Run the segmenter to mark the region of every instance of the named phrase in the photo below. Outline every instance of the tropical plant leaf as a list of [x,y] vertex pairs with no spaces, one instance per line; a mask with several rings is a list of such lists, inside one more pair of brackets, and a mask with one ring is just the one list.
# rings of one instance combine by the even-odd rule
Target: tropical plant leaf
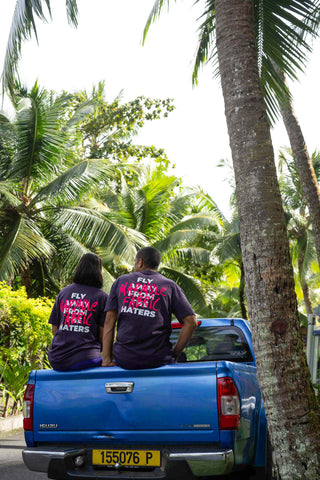
[[158,272],[174,281],[182,288],[187,298],[191,304],[195,312],[200,315],[204,316],[208,315],[209,308],[206,301],[205,297],[202,291],[200,286],[200,282],[196,281],[194,278],[179,271],[166,266],[161,265]]
[[196,214],[198,215],[191,215],[182,220],[176,225],[171,229],[171,233],[178,230],[182,230],[201,229],[212,227],[217,230],[217,219],[210,215]]
[[[17,71],[18,62],[20,58],[22,42],[30,39],[33,33],[38,42],[37,30],[35,20],[37,16],[41,21],[46,22],[52,18],[51,11],[50,0],[17,0],[14,11],[9,34],[6,50],[3,70],[2,75],[2,87],[3,93],[7,87],[13,96],[15,89],[15,80],[18,76]],[[68,22],[77,27],[77,16],[78,12],[76,0],[66,0],[66,6]],[[46,12],[42,5],[46,6],[47,12]]]
[[190,230],[178,230],[171,233],[167,235],[159,241],[154,243],[153,246],[158,249],[162,253],[166,253],[171,250],[176,248],[193,244],[199,240],[202,235],[202,231],[198,229],[198,230],[194,229]]
[[78,198],[80,193],[83,193],[92,187],[94,182],[98,181],[97,175],[102,173],[99,163],[94,164],[88,160],[85,160],[72,167],[38,190],[38,192],[31,201],[33,206],[44,199],[59,195],[60,200],[64,202],[71,202]]
[[[16,189],[16,185],[14,182],[6,181],[1,181],[0,179],[0,196],[4,196],[4,203],[6,204],[7,202],[14,206],[18,206],[20,203],[19,199],[17,197],[14,193],[11,193]],[[1,211],[1,206],[0,208],[0,213]]]
[[35,223],[30,220],[22,216],[18,216],[16,220],[5,233],[5,237],[2,242],[0,253],[0,279],[5,280],[9,278],[16,273],[20,272],[29,260],[41,257],[48,258],[53,251],[53,247],[42,235]]
[[181,266],[184,262],[189,261],[192,265],[199,266],[209,265],[211,262],[211,252],[205,248],[195,247],[189,247],[185,248],[178,248],[168,252],[167,254],[162,257],[162,261],[167,258],[170,258],[170,263],[173,267],[174,264],[177,267]]
[[116,223],[109,219],[107,215],[81,207],[67,207],[57,210],[55,224],[61,227],[62,229],[92,248],[108,249],[112,250],[115,254],[127,261],[132,262],[136,252],[135,246],[141,246],[146,244],[146,239],[141,233]]

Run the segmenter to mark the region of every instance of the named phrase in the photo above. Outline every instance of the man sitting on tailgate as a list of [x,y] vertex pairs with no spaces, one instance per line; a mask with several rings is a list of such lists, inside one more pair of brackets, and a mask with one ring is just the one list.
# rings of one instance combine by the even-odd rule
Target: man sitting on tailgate
[[[196,318],[191,306],[182,290],[176,283],[157,272],[160,262],[160,253],[154,247],[143,247],[136,255],[134,273],[120,276],[113,284],[108,298],[107,309],[103,338],[103,359],[102,366],[110,366],[117,365],[126,369],[133,369],[152,368],[176,362],[176,358],[188,342],[196,326]],[[175,347],[170,344],[171,322],[172,313],[183,325]],[[117,337],[113,346],[114,333],[117,325]]]

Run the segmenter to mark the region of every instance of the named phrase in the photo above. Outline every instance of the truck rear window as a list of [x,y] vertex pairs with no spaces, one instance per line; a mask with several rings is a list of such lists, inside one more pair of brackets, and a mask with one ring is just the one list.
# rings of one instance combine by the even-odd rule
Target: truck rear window
[[[246,340],[241,330],[234,326],[228,326],[224,327],[203,327],[196,330],[184,350],[177,359],[179,363],[190,362],[212,361],[225,360],[236,362],[252,362],[253,360],[251,352]],[[171,341],[173,345],[176,343],[179,333],[177,330],[173,330],[171,337]]]

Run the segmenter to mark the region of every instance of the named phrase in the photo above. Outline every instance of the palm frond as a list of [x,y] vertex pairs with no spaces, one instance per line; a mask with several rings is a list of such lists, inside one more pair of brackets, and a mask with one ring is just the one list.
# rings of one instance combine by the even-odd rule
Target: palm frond
[[32,221],[21,216],[19,216],[13,224],[5,231],[5,238],[2,242],[0,253],[0,279],[6,280],[22,269],[26,264],[30,260],[41,257],[48,258],[52,253],[53,247],[42,235],[38,228]]
[[147,34],[149,30],[151,24],[160,16],[164,3],[167,3],[168,10],[169,8],[170,0],[156,0],[153,5],[152,9],[147,20],[145,27],[144,26],[143,39],[142,44],[144,44],[146,39]]
[[[200,67],[211,61],[212,63],[214,75],[217,74],[218,66],[218,62],[217,53],[214,42],[215,26],[215,2],[214,1],[207,1],[205,10],[201,18],[205,18],[198,29],[199,34],[198,36],[199,40],[194,62],[192,77],[192,84],[197,86]],[[194,3],[199,3],[199,0],[198,0]]]
[[66,125],[63,130],[66,131],[70,130],[72,128],[78,124],[94,112],[95,102],[94,100],[90,99],[88,99],[80,104],[66,124]]
[[133,196],[134,192],[130,190],[125,179],[121,173],[121,197],[120,201],[121,205],[121,217],[125,219],[125,223],[127,227],[135,228],[137,223],[135,213],[135,204]]
[[43,187],[39,189],[37,193],[32,200],[30,204],[35,205],[45,199],[47,199],[53,196],[58,197],[61,202],[71,202],[78,198],[80,193],[83,193],[92,187],[94,183],[98,182],[100,177],[105,174],[105,165],[102,161],[85,160],[67,170]]
[[153,246],[158,249],[161,253],[165,253],[173,249],[180,247],[184,245],[190,245],[201,239],[202,234],[201,230],[192,229],[190,230],[178,230],[171,233],[162,239],[154,243],[153,242]]
[[140,189],[135,192],[134,197],[135,201],[134,203],[135,207],[134,208],[136,223],[135,228],[139,231],[148,234],[147,224],[148,218],[149,207],[146,195],[143,190]]
[[189,261],[192,265],[201,266],[206,265],[210,265],[211,261],[211,252],[205,248],[197,247],[186,247],[184,248],[178,248],[168,252],[167,254],[162,257],[162,261],[163,260],[169,257],[170,259],[170,265],[181,266],[184,262]]
[[55,224],[86,245],[90,248],[108,249],[126,261],[132,262],[135,256],[136,251],[135,246],[139,246],[146,245],[146,239],[141,233],[114,222],[109,218],[107,214],[102,214],[96,211],[81,207],[62,207],[56,211]]
[[286,102],[290,96],[284,77],[278,74],[277,68],[292,80],[297,80],[297,72],[304,72],[308,59],[308,55],[312,50],[310,39],[316,37],[319,26],[318,18],[319,12],[319,3],[310,0],[278,1],[255,1],[255,21],[258,56],[258,62],[260,67],[261,81],[264,93],[269,118],[273,124],[279,115],[278,101]]
[[[38,42],[37,30],[35,20],[37,16],[41,21],[46,23],[52,19],[50,0],[17,0],[12,19],[6,50],[3,70],[2,73],[2,94],[7,88],[12,96],[15,90],[15,79],[18,78],[17,67],[20,58],[22,42],[30,39],[33,33]],[[76,0],[66,0],[66,7],[68,23],[77,26],[78,9]],[[47,12],[45,12],[44,6],[45,4]]]
[[[59,279],[67,277],[66,283],[72,279],[77,266],[81,258],[84,254],[92,252],[92,250],[88,249],[82,242],[60,229],[58,229],[61,248],[57,248],[57,256],[59,259],[59,269],[58,273]],[[103,283],[103,289],[109,292],[112,285],[115,279],[110,273],[110,272],[103,267],[102,269]],[[97,249],[96,253],[100,254],[99,249]]]
[[196,313],[203,316],[207,316],[209,310],[204,294],[200,287],[200,283],[196,279],[177,270],[170,268],[166,266],[160,266],[159,272],[177,283],[183,290],[186,296],[193,308]]
[[[289,93],[284,81],[277,73],[272,65],[273,61],[283,73],[293,80],[297,79],[297,73],[304,70],[308,59],[308,55],[312,49],[310,39],[317,36],[319,25],[319,1],[305,0],[254,0],[254,16],[258,62],[262,85],[266,101],[267,112],[271,123],[275,122],[279,115],[278,99],[287,100]],[[214,76],[219,76],[219,70],[215,40],[215,0],[205,0],[203,13],[198,20],[200,24],[198,29],[199,35],[198,47],[196,52],[192,77],[192,83],[197,85],[200,66],[212,62]],[[158,19],[165,3],[164,0],[157,0],[154,4],[145,26],[143,36],[143,44],[151,24]],[[194,1],[199,4],[199,0]],[[169,0],[167,2],[169,8]]]
[[211,228],[218,229],[218,224],[217,220],[214,216],[208,215],[199,214],[193,215],[188,216],[183,219],[176,225],[171,229],[171,232],[179,231],[183,230],[198,229]]
[[313,263],[317,261],[316,250],[315,248],[313,235],[311,231],[305,230],[305,235],[301,236],[297,244],[297,248],[301,255],[302,253],[303,262],[300,270],[299,271],[299,276],[301,280],[306,280],[310,274],[311,266]]
[[195,198],[193,199],[197,209],[201,212],[205,212],[206,211],[217,220],[218,223],[222,225],[226,220],[226,218],[223,213],[220,209],[217,204],[210,195],[199,186],[198,187],[187,189],[190,190],[190,195]]
[[66,7],[68,23],[76,27],[78,26],[78,11],[77,0],[66,0]]
[[[1,196],[3,197],[3,201],[4,207],[8,206],[9,204],[15,207],[17,207],[21,202],[17,195],[17,185],[13,182],[7,181],[1,181],[0,179],[0,198],[2,201]],[[0,204],[1,206],[1,201]]]
[[9,173],[10,177],[18,180],[27,179],[27,190],[33,179],[41,178],[43,183],[55,170],[62,154],[66,151],[66,137],[60,129],[60,120],[70,99],[67,95],[56,100],[52,99],[52,95],[44,89],[40,89],[36,81],[32,89],[17,101],[17,110],[16,117],[13,122],[13,126],[15,135],[15,147],[16,151],[11,162],[11,169]]
[[[14,79],[17,74],[17,66],[20,56],[22,42],[31,38],[32,32],[34,33],[37,41],[37,32],[35,20],[35,16],[39,17],[43,22],[47,22],[47,18],[42,6],[42,0],[17,0],[15,7],[8,39],[2,75],[3,90],[7,87],[12,95],[14,91]],[[44,0],[48,10],[49,16],[51,19],[50,0]]]

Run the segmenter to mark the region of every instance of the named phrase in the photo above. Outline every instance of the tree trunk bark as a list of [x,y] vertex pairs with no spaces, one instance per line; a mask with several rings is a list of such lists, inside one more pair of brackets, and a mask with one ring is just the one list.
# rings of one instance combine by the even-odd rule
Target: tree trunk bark
[[305,258],[305,254],[304,252],[300,252],[298,260],[299,277],[302,290],[307,315],[312,314],[313,312],[312,304],[310,294],[308,283],[306,281],[303,274],[303,266]]
[[[318,261],[320,266],[320,191],[319,187],[311,159],[309,155],[302,131],[299,123],[294,111],[292,102],[289,97],[286,102],[280,104],[280,109],[283,120],[288,136],[291,148],[300,179],[304,196],[306,200],[310,215],[312,225]],[[285,75],[276,67],[277,72],[282,78],[285,83],[286,83]]]
[[31,280],[30,267],[28,263],[22,270],[21,273],[21,282],[23,286],[24,286],[26,290],[27,296],[29,299],[31,292]]
[[241,312],[242,318],[247,320],[248,319],[246,306],[245,301],[245,277],[243,263],[240,264],[241,277],[240,275],[239,295],[241,310]]
[[270,132],[258,71],[254,27],[252,0],[216,0],[216,41],[227,123],[235,173],[237,201],[240,221],[241,241],[246,282],[246,293],[252,330],[259,382],[265,405],[271,439],[275,453],[276,466],[282,480],[313,480],[320,477],[320,427],[318,406],[303,351],[302,338],[299,331],[299,322],[292,267],[281,199],[277,178]]
[[313,312],[312,304],[310,296],[310,292],[308,284],[304,281],[302,283],[302,288],[305,306],[307,315],[312,314]]

